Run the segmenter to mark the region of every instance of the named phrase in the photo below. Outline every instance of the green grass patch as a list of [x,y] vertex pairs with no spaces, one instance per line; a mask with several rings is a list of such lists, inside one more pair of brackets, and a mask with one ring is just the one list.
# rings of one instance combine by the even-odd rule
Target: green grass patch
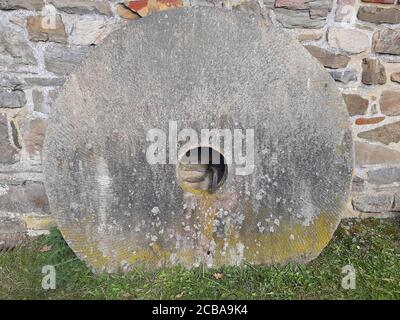
[[[342,222],[329,245],[317,259],[305,266],[267,267],[262,266],[226,267],[215,270],[205,270],[201,267],[193,270],[186,270],[180,267],[169,268],[152,272],[136,269],[125,275],[107,274],[93,274],[89,268],[75,256],[56,229],[52,230],[49,236],[42,236],[11,252],[0,256],[0,299],[400,299],[400,225],[398,220],[386,219],[387,220],[367,219],[368,220],[349,220]],[[41,272],[44,265],[54,265],[56,269],[56,282],[57,286],[55,290],[43,290],[41,284],[43,276]],[[352,265],[356,271],[356,289],[344,290],[341,285],[343,276],[342,269],[345,265]]]

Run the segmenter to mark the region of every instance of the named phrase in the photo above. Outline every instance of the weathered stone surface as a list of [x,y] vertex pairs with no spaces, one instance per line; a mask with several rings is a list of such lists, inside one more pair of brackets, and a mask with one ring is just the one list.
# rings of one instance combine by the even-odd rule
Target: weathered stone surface
[[398,192],[398,190],[392,190],[394,191],[384,191],[380,192],[372,191],[367,193],[355,194],[353,196],[352,203],[354,209],[363,212],[390,212],[397,211],[394,200],[395,198],[396,191]]
[[45,87],[52,86],[50,87],[57,86],[55,87],[61,86],[65,83],[66,79],[62,77],[53,78],[39,77],[33,77],[31,78],[26,78],[24,79],[25,81],[28,85],[32,85]]
[[15,30],[7,25],[0,19],[0,69],[15,70],[20,66],[33,65],[38,64],[31,48],[27,42],[24,38],[23,34]]
[[[3,238],[4,240],[4,235],[11,234],[15,234],[24,233],[26,230],[26,226],[24,222],[20,219],[14,217],[8,216],[0,215],[0,251],[1,253]],[[0,181],[0,197],[3,192],[5,192],[5,189],[1,188],[4,186]]]
[[321,39],[323,35],[323,32],[316,30],[311,30],[305,29],[307,30],[303,30],[297,35],[297,39],[300,41],[315,41]]
[[12,141],[15,147],[19,148],[17,149],[22,149],[22,147],[21,143],[19,139],[19,136],[15,119],[10,119],[10,125],[11,129]]
[[364,6],[359,8],[358,14],[357,16],[359,20],[375,23],[379,23],[396,24],[400,23],[400,9],[396,8],[384,8],[376,7]]
[[[266,8],[273,9],[275,8],[275,4],[276,0],[263,0],[262,2]],[[258,8],[259,7],[261,6],[256,2],[248,1],[244,1],[240,3],[243,4],[248,4],[253,3],[258,4]]]
[[13,90],[0,88],[0,107],[3,108],[19,108],[23,107],[26,103],[26,99],[25,94],[22,90]]
[[333,2],[329,0],[305,0],[305,2],[310,10],[318,11],[319,10],[326,12],[326,14],[330,12],[333,6]]
[[[261,17],[228,10],[203,8],[183,9],[153,14],[109,36],[71,76],[52,107],[45,147],[45,182],[53,212],[57,215],[57,220],[71,247],[97,271],[116,271],[140,265],[150,268],[179,264],[189,268],[205,262],[206,266],[241,265],[246,261],[257,264],[304,262],[316,256],[329,240],[347,204],[352,174],[352,143],[348,113],[338,88],[327,72],[292,37],[272,26],[267,28]],[[203,128],[254,128],[255,160],[253,175],[238,176],[239,163],[232,164],[225,181],[215,194],[203,190],[198,196],[180,186],[175,164],[151,165],[146,161],[147,131],[154,128],[168,129],[168,119],[176,120],[179,128],[193,128],[197,133]],[[234,245],[226,239],[235,239]],[[101,247],[101,259],[97,259]]]
[[325,49],[312,45],[306,45],[305,48],[326,67],[332,69],[345,68],[351,59],[347,56],[343,54],[333,53]]
[[373,38],[373,48],[376,53],[393,54],[400,54],[400,29],[390,29],[388,28],[375,32]]
[[43,8],[44,4],[44,0],[0,0],[0,9],[3,10],[15,10],[19,9],[36,10],[40,10]]
[[80,20],[75,23],[71,37],[71,43],[77,45],[86,45],[97,44],[101,38],[102,34],[106,31],[106,24],[104,19],[89,19],[85,18]]
[[391,81],[393,82],[400,83],[400,72],[395,72],[397,73],[393,73],[391,76]]
[[89,50],[88,47],[74,47],[63,46],[58,44],[54,44],[47,49],[45,53],[45,65],[47,70],[56,74],[65,75],[71,73],[74,68],[81,62]]
[[275,3],[275,7],[278,8],[296,9],[319,10],[327,11],[329,12],[332,8],[332,1],[328,0],[276,0]]
[[48,108],[51,108],[51,106],[54,102],[58,96],[60,89],[56,89],[52,90],[48,92],[47,101]]
[[369,100],[362,97],[356,94],[344,94],[343,96],[350,116],[360,115],[364,115],[368,108],[369,104]]
[[317,19],[317,18],[312,19],[309,11],[303,10],[298,11],[294,10],[291,10],[283,8],[278,8],[274,10],[277,21],[281,23],[283,27],[288,28],[305,28],[318,29],[323,27],[325,23],[326,19],[322,18]]
[[10,74],[5,73],[1,73],[0,76],[0,86],[1,88],[14,89],[21,89],[22,84],[21,83],[19,79],[17,77]]
[[362,0],[362,2],[371,3],[387,4],[395,4],[397,0]]
[[331,27],[328,31],[328,42],[330,46],[334,48],[341,49],[350,53],[360,53],[366,50],[370,47],[370,40],[368,35],[363,32],[356,29],[348,29],[337,27]]
[[329,10],[327,9],[321,8],[319,9],[310,9],[310,18],[313,19],[321,19],[325,20],[329,12]]
[[352,69],[348,70],[343,70],[337,71],[339,70],[334,70],[330,71],[330,73],[334,80],[342,83],[347,84],[350,82],[355,81],[357,81],[358,77],[358,73],[356,70]]
[[116,9],[117,13],[121,18],[129,20],[135,20],[139,18],[141,16],[130,9],[125,5],[121,3],[119,4],[117,4]]
[[[264,0],[263,3],[263,7],[261,8],[259,3],[254,1],[241,1],[237,4],[230,3],[232,4],[232,10],[236,10],[247,14],[253,14],[260,15],[265,17],[269,15],[267,13],[268,9],[274,9],[275,4],[275,0]],[[203,2],[200,0],[198,3],[205,6],[212,6],[215,5],[211,2]],[[187,2],[182,0],[183,6],[187,6]],[[219,2],[218,6],[221,7],[223,2]],[[192,2],[192,6],[196,6],[197,5]],[[231,2],[225,2],[228,4]]]
[[7,74],[0,74],[0,108],[20,108],[26,105],[26,97],[24,92],[22,89],[22,83],[14,76]]
[[125,5],[130,9],[138,14],[143,17],[148,15],[150,13],[155,12],[162,11],[174,8],[179,8],[183,6],[183,0],[153,0],[155,1],[149,0],[136,0],[134,1],[125,1]]
[[106,15],[107,16],[111,16],[112,14],[111,8],[109,2],[106,0],[49,0],[48,3],[54,5],[58,10],[73,14],[89,14],[93,13]]
[[62,19],[60,15],[56,15],[54,21],[49,22],[47,17],[37,16],[32,16],[28,17],[27,22],[27,28],[30,40],[35,41],[50,41],[60,43],[67,43],[67,37]]
[[386,118],[384,117],[380,117],[364,118],[365,117],[356,119],[355,124],[358,125],[369,125],[376,124],[381,122]]
[[23,222],[25,222],[27,229],[31,232],[32,230],[41,231],[45,230],[49,230],[54,227],[57,227],[55,219],[53,215],[46,214],[46,215],[38,213],[32,213],[28,214],[25,214],[22,218]]
[[[368,182],[375,185],[385,185],[395,183],[400,183],[400,167],[386,167],[368,171]],[[400,193],[400,188],[399,191]]]
[[309,1],[299,0],[277,0],[275,3],[274,13],[278,21],[286,28],[295,28],[299,27],[304,28],[322,28],[325,23],[327,15],[331,11],[333,2],[329,0],[313,0]]
[[358,137],[368,140],[376,142],[380,142],[387,145],[391,143],[396,143],[400,142],[400,122],[396,122],[394,123],[388,124],[378,128],[368,131],[362,132],[358,134]]
[[371,85],[385,84],[387,80],[387,76],[386,73],[385,68],[378,59],[376,59],[364,58],[362,64],[362,81],[364,84]]
[[46,120],[39,118],[35,119],[21,119],[19,122],[19,126],[25,148],[28,153],[30,158],[40,161],[42,156],[41,154],[42,152],[43,143],[45,135],[46,127]]
[[366,166],[379,164],[383,165],[400,164],[400,152],[380,145],[363,142],[359,141],[355,141],[355,159],[356,165],[361,167]]
[[335,21],[338,22],[351,23],[354,18],[356,0],[338,0],[337,9],[335,15]]
[[15,163],[19,161],[18,150],[15,146],[13,146],[11,142],[12,140],[10,136],[11,130],[8,123],[7,119],[7,115],[4,113],[0,113],[0,164],[11,164]]
[[380,101],[381,112],[389,116],[399,116],[400,114],[400,91],[388,90],[383,92]]
[[[6,253],[14,249],[19,247],[26,239],[27,234],[26,233],[27,228],[25,223],[18,217],[8,216],[7,213],[2,212],[0,216],[0,254]],[[1,193],[1,184],[0,186],[0,195]]]
[[49,212],[49,206],[48,201],[43,184],[41,182],[29,181],[25,181],[22,183],[15,183],[6,181],[2,181],[0,184],[0,211],[15,213],[30,213],[34,212],[48,214]]
[[137,0],[135,1],[127,1],[126,4],[128,8],[134,12],[138,13],[141,17],[147,16],[149,14],[148,1],[149,0]]
[[392,204],[392,211],[395,212],[400,212],[400,192],[395,190],[394,195],[394,200]]
[[33,89],[32,92],[32,98],[34,107],[34,111],[45,113],[46,113],[46,107],[44,101],[44,96],[42,91],[38,89]]
[[297,9],[307,9],[307,5],[304,0],[276,0],[275,5],[276,8],[280,8]]
[[25,28],[26,26],[26,19],[24,17],[17,15],[12,15],[8,17],[9,22],[13,23],[13,24],[22,28]]
[[366,183],[365,182],[362,178],[358,176],[354,176],[352,180],[351,189],[353,193],[356,192],[363,192],[365,188]]
[[378,113],[377,100],[375,96],[371,96],[371,109],[370,107],[371,114],[376,114]]

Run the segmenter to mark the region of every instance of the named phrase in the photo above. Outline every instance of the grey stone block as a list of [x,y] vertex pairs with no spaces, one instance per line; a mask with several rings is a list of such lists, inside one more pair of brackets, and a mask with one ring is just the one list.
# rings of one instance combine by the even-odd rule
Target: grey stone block
[[62,75],[66,75],[72,72],[75,68],[84,58],[89,50],[89,47],[71,47],[55,44],[46,50],[45,57],[45,65],[47,70],[56,74]]
[[37,62],[32,49],[29,45],[23,34],[8,26],[4,21],[0,19],[0,69],[7,70],[15,70],[22,66],[28,66],[37,64]]
[[372,170],[368,172],[368,182],[372,184],[379,185],[383,185],[387,184],[398,183],[400,184],[400,167],[384,167],[386,168],[375,169],[377,170]]
[[358,72],[355,70],[343,70],[339,71],[335,70],[331,70],[330,73],[334,80],[342,83],[347,84],[350,82],[355,81],[357,81],[358,77]]
[[0,211],[15,213],[34,213],[49,214],[49,206],[43,183],[32,181],[27,181],[17,184],[7,181],[2,181],[0,184]]
[[10,137],[11,129],[8,122],[7,115],[4,113],[0,113],[0,164],[13,164],[19,161],[19,152],[17,148],[11,144],[12,138]]
[[392,192],[368,192],[370,193],[354,194],[352,199],[353,209],[363,212],[389,212],[393,211],[394,195]]
[[22,89],[22,83],[14,76],[4,73],[0,74],[0,108],[19,108],[24,107],[27,101],[26,98],[25,93]]

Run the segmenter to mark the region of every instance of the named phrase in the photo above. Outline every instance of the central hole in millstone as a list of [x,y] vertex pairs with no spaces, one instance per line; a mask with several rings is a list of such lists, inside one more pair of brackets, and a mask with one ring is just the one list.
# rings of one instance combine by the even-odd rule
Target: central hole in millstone
[[225,181],[227,173],[227,165],[224,156],[216,150],[210,147],[196,147],[188,150],[179,160],[177,166],[177,175],[179,183],[183,190],[196,194],[200,194],[205,192],[214,193]]

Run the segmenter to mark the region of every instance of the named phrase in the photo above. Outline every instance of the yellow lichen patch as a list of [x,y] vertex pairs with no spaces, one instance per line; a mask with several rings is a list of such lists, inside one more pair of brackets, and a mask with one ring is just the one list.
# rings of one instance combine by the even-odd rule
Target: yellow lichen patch
[[332,224],[332,216],[325,214],[320,214],[313,222],[310,226],[304,226],[299,222],[282,221],[280,227],[273,231],[265,234],[249,235],[242,235],[241,239],[245,247],[244,259],[255,264],[284,264],[290,261],[297,262],[306,262],[319,254],[321,250],[325,247],[330,240],[335,227]]
[[[115,272],[120,271],[122,266],[139,266],[151,269],[163,266],[167,266],[172,264],[170,260],[172,254],[174,254],[176,262],[189,268],[194,264],[196,256],[194,250],[184,250],[177,252],[172,252],[163,248],[156,243],[149,245],[147,249],[139,248],[134,238],[120,239],[121,240],[111,239],[93,239],[89,237],[81,230],[85,230],[85,223],[75,224],[70,224],[68,227],[60,228],[62,234],[79,258],[87,262],[94,271],[100,272],[105,270]],[[105,256],[104,252],[110,254]]]
[[[322,212],[306,226],[300,221],[295,221],[288,218],[281,220],[279,226],[261,232],[256,229],[258,217],[266,215],[265,208],[258,212],[254,212],[250,203],[243,203],[241,207],[245,209],[245,219],[240,227],[234,223],[227,224],[223,234],[217,234],[214,227],[219,208],[223,208],[227,195],[212,194],[202,197],[196,198],[198,202],[193,219],[200,223],[200,238],[192,244],[177,249],[174,244],[163,245],[162,241],[144,245],[143,241],[139,242],[136,234],[125,234],[117,239],[110,236],[96,238],[92,235],[88,236],[86,232],[92,228],[92,222],[85,220],[78,224],[64,221],[63,225],[69,226],[60,229],[63,235],[80,258],[86,261],[96,271],[109,271],[116,272],[126,267],[143,267],[147,269],[152,269],[180,264],[188,268],[194,267],[202,262],[214,267],[219,267],[223,265],[242,265],[246,262],[253,264],[267,264],[282,265],[289,262],[304,263],[316,257],[329,242],[339,221],[338,215]],[[209,252],[211,241],[215,244],[213,250]],[[177,225],[176,232],[181,229]]]
[[34,214],[27,214],[22,217],[22,220],[26,223],[27,229],[36,230],[47,230],[56,225],[56,223],[53,216],[46,216]]
[[200,199],[200,204],[198,208],[198,214],[200,215],[200,219],[203,229],[203,235],[205,243],[209,244],[213,237],[213,232],[214,224],[216,213],[215,202],[216,196],[211,194],[212,195],[206,195]]
[[343,154],[347,153],[347,147],[341,144],[339,145],[337,145],[336,148],[336,154],[340,156],[345,155]]
[[104,270],[104,268],[108,266],[109,262],[109,258],[104,256],[102,252],[98,248],[96,242],[91,242],[88,238],[85,233],[78,233],[75,231],[80,229],[76,226],[69,228],[60,228],[60,231],[69,244],[74,250],[80,259],[85,261],[95,270]]
[[211,192],[207,190],[203,190],[190,187],[190,185],[189,184],[184,182],[180,182],[180,186],[184,192],[191,193],[198,196],[206,196],[210,194],[211,194]]

